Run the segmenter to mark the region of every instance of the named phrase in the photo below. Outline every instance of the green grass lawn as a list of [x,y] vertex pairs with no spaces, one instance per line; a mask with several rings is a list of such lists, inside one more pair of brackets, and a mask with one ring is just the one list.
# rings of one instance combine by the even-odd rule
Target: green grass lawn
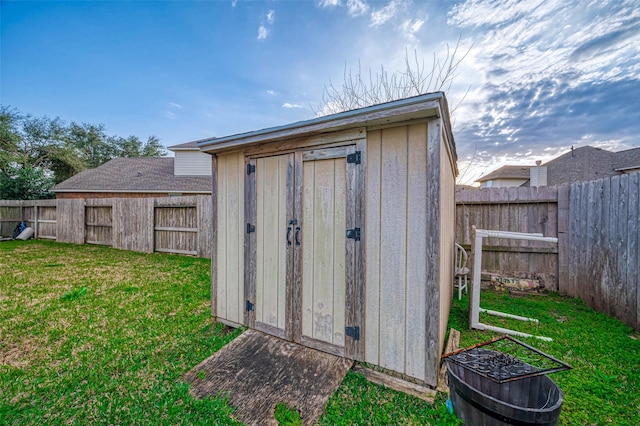
[[[94,246],[82,246],[41,241],[0,242],[0,424],[230,424],[233,410],[224,399],[193,400],[182,378],[187,371],[239,334],[214,323],[209,313],[209,260],[162,254],[142,254]],[[528,339],[530,344],[575,366],[573,370],[552,375],[565,394],[561,422],[574,425],[595,424],[640,425],[640,342],[636,333],[618,321],[594,312],[578,301],[553,295],[521,298],[483,291],[483,307],[539,318],[539,326],[491,317],[481,318],[485,322],[552,337],[551,343]],[[327,406],[320,424],[457,424],[445,407],[446,395],[439,395],[434,405],[370,383],[357,374],[349,373]],[[494,334],[467,330],[467,298],[454,303],[449,325],[462,331],[461,347],[492,338]],[[278,417],[296,423],[295,415],[284,408]]]

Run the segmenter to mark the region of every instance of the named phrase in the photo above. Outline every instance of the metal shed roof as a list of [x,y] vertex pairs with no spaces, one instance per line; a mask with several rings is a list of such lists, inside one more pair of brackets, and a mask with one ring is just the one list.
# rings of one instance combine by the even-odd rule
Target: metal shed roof
[[445,122],[445,130],[452,145],[455,146],[451,132],[447,103],[443,92],[435,92],[340,113],[274,127],[217,138],[204,139],[196,142],[201,150],[210,153],[237,148],[244,146],[278,140],[285,140],[362,127],[368,127],[403,122],[421,118],[436,117],[442,117]]

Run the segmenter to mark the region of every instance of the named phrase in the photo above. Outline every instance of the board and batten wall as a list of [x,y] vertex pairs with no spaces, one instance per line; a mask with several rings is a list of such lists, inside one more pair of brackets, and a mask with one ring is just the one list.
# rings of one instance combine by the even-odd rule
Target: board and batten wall
[[[364,274],[365,286],[364,304],[365,319],[361,325],[364,342],[363,361],[432,385],[436,384],[439,358],[444,342],[453,289],[454,222],[455,212],[454,189],[455,164],[440,117],[431,120],[391,127],[368,130],[363,155],[365,199],[365,218],[362,242],[365,246]],[[213,273],[214,298],[211,310],[221,322],[231,325],[245,324],[244,264],[247,254],[243,243],[246,226],[244,205],[246,168],[246,160],[242,152],[214,155],[214,216],[217,220]]]
[[[451,163],[442,141],[442,133],[438,118],[427,122],[369,131],[367,135],[366,174],[366,269],[365,361],[399,373],[435,384],[439,358],[430,354],[440,353],[435,347],[442,347],[452,292],[452,279],[448,276],[453,253],[453,220],[455,209]],[[440,192],[447,192],[444,203],[439,204]],[[442,158],[446,168],[440,172]],[[440,256],[442,250],[452,256]],[[443,281],[440,271],[447,271]],[[444,183],[446,188],[439,187]]]
[[242,152],[218,155],[216,160],[217,164],[216,184],[214,186],[216,205],[214,209],[217,218],[215,260],[212,264],[212,276],[215,280],[212,302],[212,312],[219,319],[233,326],[244,324],[244,234],[246,230],[244,216],[244,194],[245,160]]

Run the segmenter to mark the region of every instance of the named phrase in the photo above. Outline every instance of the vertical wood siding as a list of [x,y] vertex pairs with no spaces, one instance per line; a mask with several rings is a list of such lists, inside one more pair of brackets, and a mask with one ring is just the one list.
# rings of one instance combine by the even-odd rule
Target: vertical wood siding
[[345,312],[345,262],[346,244],[345,240],[346,218],[346,162],[344,158],[304,162],[303,171],[304,177],[302,225],[304,246],[303,260],[302,335],[339,346],[344,346]]
[[427,152],[427,123],[369,131],[367,136],[366,201],[365,213],[366,221],[366,314],[365,361],[424,381],[426,376],[426,339],[427,327],[426,312],[427,298],[435,296],[426,292],[425,284],[429,272],[426,265],[427,245],[427,177],[428,173]]
[[[285,330],[286,324],[287,252],[287,238],[288,178],[289,156],[284,155],[256,159],[256,207],[257,211],[256,234],[256,321],[281,330]],[[289,242],[294,237],[291,232]]]
[[244,235],[245,231],[244,210],[244,157],[242,153],[233,153],[218,156],[217,161],[217,243],[217,272],[216,283],[217,317],[239,324],[244,323]]
[[448,322],[454,290],[455,226],[456,205],[455,200],[455,172],[448,152],[446,148],[446,144],[441,144],[440,159],[440,211],[441,223],[440,246],[440,318],[438,354],[442,353]]

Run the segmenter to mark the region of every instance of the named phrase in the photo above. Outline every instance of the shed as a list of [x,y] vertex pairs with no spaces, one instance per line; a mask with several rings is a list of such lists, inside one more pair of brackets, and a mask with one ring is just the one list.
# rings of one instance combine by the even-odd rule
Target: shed
[[456,155],[445,95],[437,92],[272,128],[199,141],[199,149],[212,155],[214,216],[215,220],[212,265],[212,314],[221,322],[234,327],[244,325],[302,345],[373,365],[393,375],[435,388],[453,292]]

